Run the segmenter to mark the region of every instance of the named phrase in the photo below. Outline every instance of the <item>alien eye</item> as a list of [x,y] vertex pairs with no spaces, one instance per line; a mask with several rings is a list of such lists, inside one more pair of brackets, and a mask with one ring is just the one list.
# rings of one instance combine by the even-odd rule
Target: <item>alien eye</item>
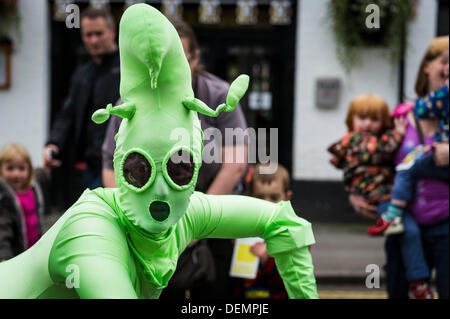
[[124,163],[123,168],[123,175],[126,181],[130,184],[138,188],[143,187],[147,183],[150,178],[152,170],[150,164],[146,158],[142,154],[135,152],[131,152],[127,157]]
[[195,166],[192,155],[187,151],[183,150],[179,150],[173,154],[167,162],[167,172],[170,178],[173,182],[179,186],[183,186],[190,183],[194,175]]

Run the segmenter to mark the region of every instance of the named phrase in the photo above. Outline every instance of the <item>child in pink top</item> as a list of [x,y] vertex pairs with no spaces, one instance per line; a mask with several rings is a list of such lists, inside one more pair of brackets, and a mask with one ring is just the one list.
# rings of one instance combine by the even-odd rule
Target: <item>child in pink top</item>
[[7,144],[0,152],[0,260],[11,258],[33,245],[39,239],[41,232],[39,213],[42,207],[42,202],[39,190],[32,185],[33,177],[33,169],[29,154],[22,145],[15,144]]
[[28,188],[25,192],[16,191],[15,194],[18,199],[22,209],[24,217],[26,229],[27,248],[31,247],[38,240],[39,236],[39,231],[37,214],[35,197],[32,188]]

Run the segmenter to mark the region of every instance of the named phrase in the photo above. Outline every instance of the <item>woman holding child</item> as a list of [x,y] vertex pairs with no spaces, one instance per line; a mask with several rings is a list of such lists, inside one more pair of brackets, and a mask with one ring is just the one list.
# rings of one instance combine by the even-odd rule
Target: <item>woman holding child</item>
[[[417,182],[415,196],[403,214],[403,224],[416,223],[419,230],[415,233],[409,233],[409,236],[420,236],[422,242],[424,255],[428,265],[430,274],[433,268],[436,272],[436,285],[439,298],[447,299],[449,290],[449,187],[448,182],[429,178],[422,178]],[[400,164],[407,155],[420,144],[432,145],[434,162],[438,166],[449,166],[449,147],[448,142],[435,142],[435,135],[440,129],[438,119],[415,119],[413,105],[401,104],[396,109],[393,115],[397,118],[404,118],[407,122],[404,138],[396,155],[394,165]],[[418,98],[424,98],[429,94],[442,88],[448,81],[449,64],[448,60],[449,48],[449,37],[445,36],[432,40],[421,63],[416,81],[415,90]],[[410,286],[406,278],[404,263],[402,259],[402,242],[407,239],[404,234],[388,235],[385,244],[387,265],[386,263],[387,287],[389,298],[395,299],[402,298],[419,298],[424,296],[410,294]],[[376,207],[367,204],[361,196],[350,195],[350,202],[358,214],[376,220]]]

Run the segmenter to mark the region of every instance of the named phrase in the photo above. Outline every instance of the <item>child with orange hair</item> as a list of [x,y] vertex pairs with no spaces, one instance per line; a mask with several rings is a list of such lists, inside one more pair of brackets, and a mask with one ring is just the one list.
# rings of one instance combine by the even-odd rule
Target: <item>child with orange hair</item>
[[[346,190],[365,199],[367,204],[377,206],[377,214],[380,218],[389,206],[391,193],[393,186],[395,174],[394,162],[396,153],[403,139],[406,129],[406,121],[401,117],[394,118],[395,129],[391,128],[391,118],[387,104],[381,97],[371,94],[364,94],[357,97],[351,102],[346,121],[348,132],[337,142],[331,145],[328,150],[334,155],[330,162],[344,171],[344,181]],[[407,271],[418,268],[427,270],[428,266],[423,254],[417,253],[423,249],[420,236],[407,236],[408,240],[402,240],[403,261]],[[386,235],[412,232],[411,225],[405,228],[400,219],[395,219],[383,233]],[[422,298],[433,298],[431,290],[427,289],[427,293]],[[413,286],[417,283],[423,281],[414,279],[409,284]]]
[[[364,198],[368,204],[378,206],[378,210],[383,209],[389,199],[395,173],[393,161],[397,150],[401,143],[405,132],[405,122],[399,118],[395,119],[395,129],[391,129],[392,124],[389,109],[384,99],[374,94],[362,94],[353,99],[349,107],[346,118],[346,124],[349,131],[337,142],[332,144],[327,150],[333,154],[331,163],[338,168],[343,170],[345,189],[351,194],[358,195]],[[401,226],[394,224],[391,231],[396,232],[395,226]]]

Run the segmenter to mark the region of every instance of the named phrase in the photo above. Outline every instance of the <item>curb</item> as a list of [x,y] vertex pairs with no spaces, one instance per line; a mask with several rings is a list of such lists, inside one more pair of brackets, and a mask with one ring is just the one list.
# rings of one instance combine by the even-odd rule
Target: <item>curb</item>
[[[366,277],[356,276],[316,276],[316,283],[319,285],[330,285],[349,284],[353,284],[351,285],[358,284],[365,285],[366,280],[367,278]],[[385,276],[380,276],[380,285],[384,285],[386,281]]]

